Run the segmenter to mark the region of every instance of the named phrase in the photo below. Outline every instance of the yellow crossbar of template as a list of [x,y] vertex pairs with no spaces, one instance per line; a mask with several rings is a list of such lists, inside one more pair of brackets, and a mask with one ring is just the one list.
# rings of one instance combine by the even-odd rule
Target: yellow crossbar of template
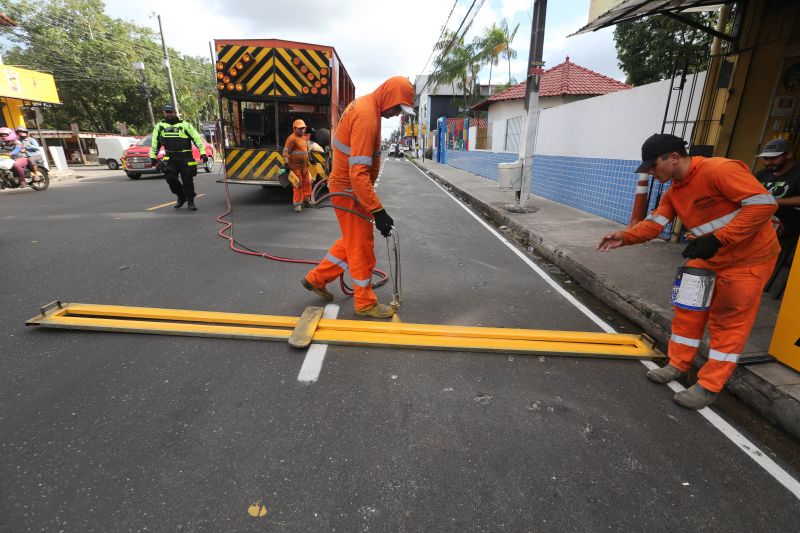
[[[313,333],[313,342],[325,344],[440,350],[474,351],[508,353],[542,353],[641,359],[663,357],[653,346],[653,341],[644,335],[440,325],[331,319],[320,319]],[[53,302],[42,308],[42,313],[28,321],[27,325],[54,328],[173,335],[288,341],[299,319],[295,317],[203,311]]]

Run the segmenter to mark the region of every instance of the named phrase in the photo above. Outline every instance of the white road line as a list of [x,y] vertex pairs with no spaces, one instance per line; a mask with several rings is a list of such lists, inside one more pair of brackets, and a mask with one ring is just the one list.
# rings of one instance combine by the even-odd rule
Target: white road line
[[[703,408],[697,412],[730,440],[798,499],[800,499],[800,482],[770,458],[753,443],[710,408]],[[572,295],[555,282],[552,278],[503,236],[482,219],[467,206],[414,164],[409,162],[412,165],[460,206],[509,248],[549,284],[584,314],[606,332],[616,334],[616,330],[581,303]],[[673,391],[678,392],[686,389],[677,382],[670,382],[669,386]],[[656,364],[651,361],[640,361],[649,369],[658,368]]]
[[[315,382],[319,376],[328,346],[327,344],[318,344],[312,343],[309,347],[302,366],[298,375],[298,381],[308,383]],[[336,304],[327,304],[324,309],[322,318],[331,319],[336,319],[340,307]]]

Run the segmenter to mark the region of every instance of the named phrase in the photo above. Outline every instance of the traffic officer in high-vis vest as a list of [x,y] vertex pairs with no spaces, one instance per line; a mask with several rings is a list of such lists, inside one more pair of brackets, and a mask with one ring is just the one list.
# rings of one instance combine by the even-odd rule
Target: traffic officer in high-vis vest
[[710,342],[708,360],[697,373],[697,384],[675,395],[674,400],[683,407],[700,409],[711,404],[730,378],[743,351],[757,314],[763,289],[774,267],[779,250],[776,233],[770,221],[777,208],[776,201],[741,161],[717,157],[688,157],[683,139],[667,134],[654,134],[642,146],[642,163],[636,172],[648,173],[662,183],[672,182],[658,206],[647,218],[629,229],[605,234],[597,248],[602,251],[644,242],[657,237],[677,215],[693,237],[681,255],[688,259],[685,266],[714,272],[716,278],[709,306],[699,304],[695,306],[675,305],[671,336],[668,347],[669,362],[665,367],[650,370],[647,375],[650,380],[661,384],[673,381],[690,369],[708,324]]
[[331,198],[340,227],[342,236],[333,245],[317,267],[310,271],[302,281],[303,286],[329,302],[334,296],[326,289],[326,285],[348,270],[353,283],[355,313],[360,315],[386,319],[394,315],[394,308],[379,302],[372,288],[372,272],[375,265],[373,223],[383,236],[390,236],[394,221],[387,213],[376,194],[374,187],[380,168],[381,118],[390,118],[404,112],[413,115],[414,90],[408,78],[392,77],[377,88],[374,92],[354,100],[345,109],[333,136],[333,168],[328,181],[330,193],[344,193]]
[[[163,160],[164,166],[164,176],[172,192],[177,196],[176,209],[182,207],[184,203],[188,202],[188,210],[196,210],[195,202],[194,177],[197,173],[197,164],[192,154],[192,142],[199,149],[203,163],[207,162],[208,158],[205,152],[204,141],[195,128],[188,122],[179,118],[172,103],[167,103],[164,107],[164,117],[153,129],[150,156],[153,165],[158,164],[157,157],[160,145],[164,147],[165,153]],[[181,181],[177,180],[180,175]]]

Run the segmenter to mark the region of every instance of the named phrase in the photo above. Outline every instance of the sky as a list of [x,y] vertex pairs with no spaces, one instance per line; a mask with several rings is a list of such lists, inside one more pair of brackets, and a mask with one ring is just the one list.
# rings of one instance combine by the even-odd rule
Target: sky
[[[416,76],[431,71],[431,64],[422,72],[452,8],[447,28],[457,29],[472,2],[468,0],[405,0],[401,2],[384,0],[263,0],[259,2],[252,0],[106,0],[107,15],[158,29],[156,14],[161,15],[167,45],[187,55],[210,57],[209,42],[214,39],[237,38],[278,38],[333,46],[354,82],[357,96],[369,93],[387,78],[397,75],[407,76],[413,83]],[[549,0],[546,18],[544,58],[546,68],[556,66],[569,56],[571,61],[616,79],[625,80],[618,66],[612,28],[570,38],[566,37],[587,23],[590,0]],[[533,0],[485,0],[466,37],[468,41],[487,27],[506,18],[512,28],[519,22],[519,28],[512,45],[519,55],[511,63],[511,74],[518,82],[523,79],[528,57]],[[505,83],[508,79],[508,62],[502,61],[492,72],[492,83]],[[399,118],[382,120],[382,133],[385,138],[399,124]],[[489,71],[487,67],[480,75],[481,83],[488,83]]]

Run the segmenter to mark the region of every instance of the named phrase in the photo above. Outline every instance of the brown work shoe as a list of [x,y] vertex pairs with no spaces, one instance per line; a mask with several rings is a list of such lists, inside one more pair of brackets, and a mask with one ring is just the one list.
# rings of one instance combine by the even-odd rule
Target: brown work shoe
[[363,316],[367,316],[377,318],[391,318],[395,313],[395,309],[391,306],[379,303],[377,303],[372,306],[365,309],[356,309],[355,312],[358,315]]
[[324,300],[329,302],[334,300],[334,296],[331,292],[324,288],[318,288],[314,286],[304,277],[301,281],[302,286],[308,290],[315,293],[319,297]]
[[681,406],[688,409],[699,410],[713,404],[716,399],[718,394],[708,390],[697,383],[691,387],[674,395],[673,400]]
[[683,373],[675,367],[668,364],[666,366],[648,371],[646,375],[648,379],[656,383],[665,384],[675,380]]

